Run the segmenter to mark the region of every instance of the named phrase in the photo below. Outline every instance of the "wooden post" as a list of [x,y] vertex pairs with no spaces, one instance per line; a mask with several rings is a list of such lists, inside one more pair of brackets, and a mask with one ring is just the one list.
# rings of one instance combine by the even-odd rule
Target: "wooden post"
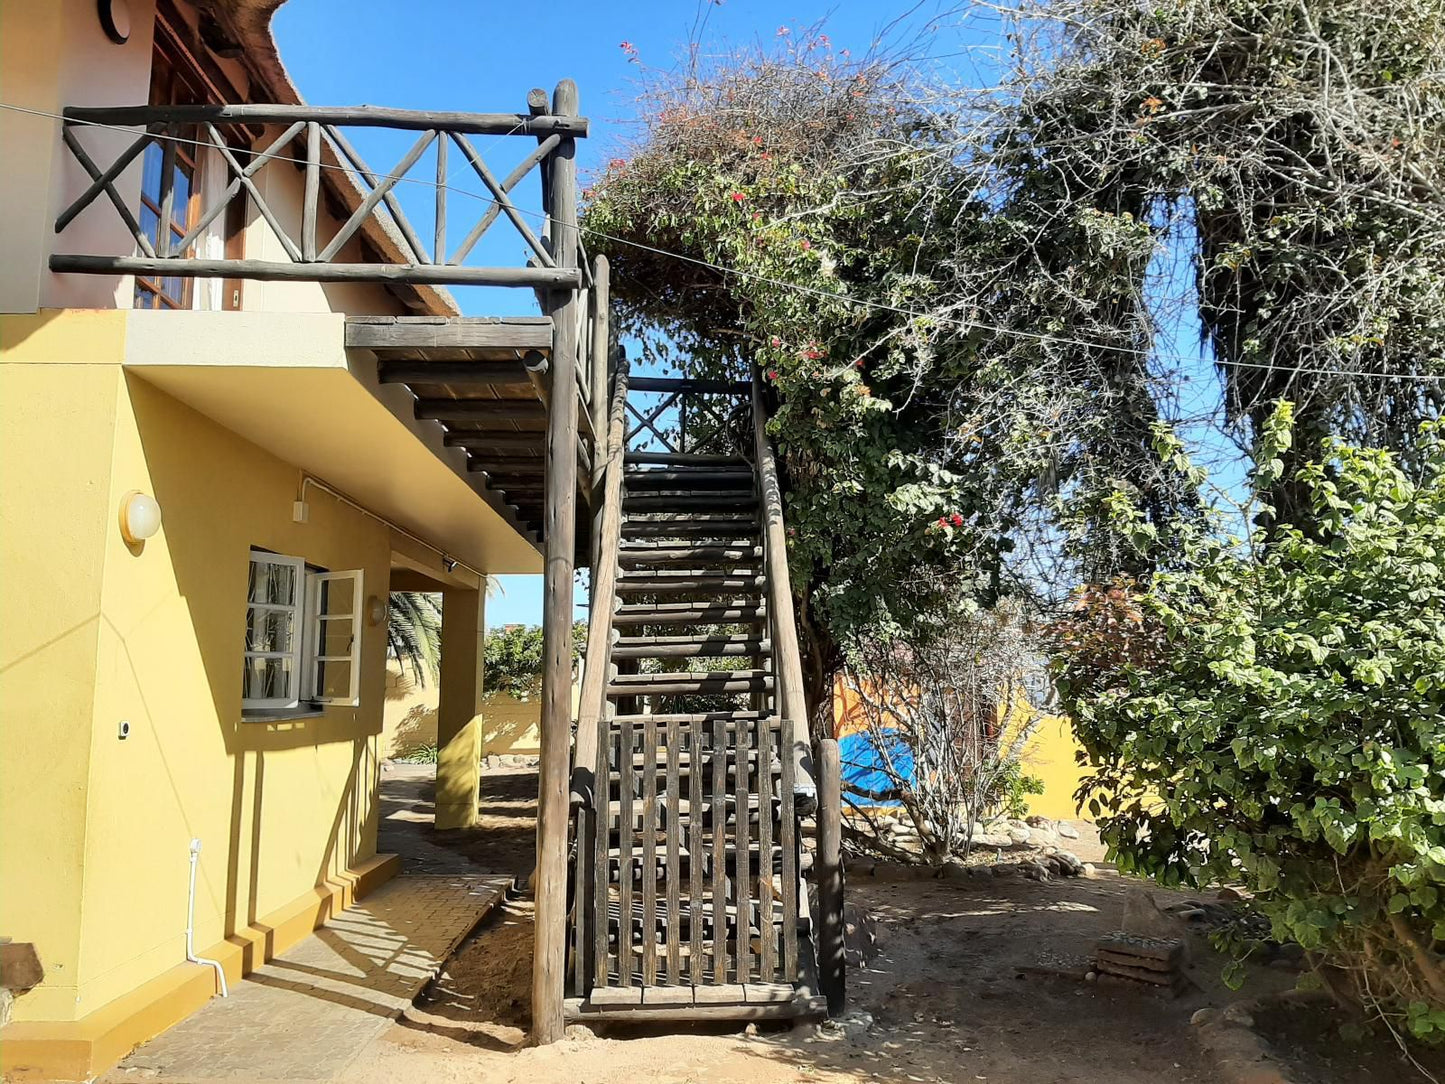
[[315,261],[317,250],[317,228],[320,174],[321,128],[315,120],[307,123],[307,142],[302,223],[302,259],[307,262]]
[[827,999],[829,1015],[836,1016],[842,1013],[846,999],[844,904],[844,877],[841,856],[841,791],[839,746],[835,738],[825,738],[819,744],[819,806],[817,815],[818,909],[818,969],[820,990]]
[[605,256],[597,256],[594,262],[594,284],[590,299],[592,307],[590,358],[592,429],[594,435],[591,486],[593,494],[592,555],[591,595],[594,603],[602,549],[603,490],[608,456],[608,424],[611,405],[608,398],[610,347],[610,275],[609,262]]
[[[543,656],[534,957],[532,996],[533,1040],[540,1045],[558,1041],[564,1032],[563,1006],[566,960],[567,840],[569,816],[568,790],[571,726],[572,623],[577,471],[577,396],[573,393],[578,349],[575,290],[551,290],[547,308],[555,329],[550,369],[553,389],[547,428]],[[552,249],[558,268],[574,268],[577,264],[575,140],[565,138],[548,163]],[[562,80],[554,92],[553,109],[569,116],[577,114],[578,92],[572,80]]]

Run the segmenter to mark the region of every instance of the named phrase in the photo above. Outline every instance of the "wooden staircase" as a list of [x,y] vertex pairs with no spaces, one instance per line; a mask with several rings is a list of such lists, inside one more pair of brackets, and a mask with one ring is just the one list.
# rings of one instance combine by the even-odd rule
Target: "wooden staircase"
[[[750,385],[650,379],[636,382],[665,397],[661,407],[630,404],[626,361],[616,374],[594,570],[593,593],[572,776],[573,837],[566,1017],[573,1020],[650,1021],[820,1016],[828,1010],[819,989],[805,876],[813,862],[803,839],[803,820],[816,806],[776,478],[758,397]],[[671,435],[689,419],[688,393],[725,398],[726,406],[703,411],[711,446],[704,452]],[[736,439],[741,415],[753,437],[749,448]],[[628,449],[639,435],[652,447]]]

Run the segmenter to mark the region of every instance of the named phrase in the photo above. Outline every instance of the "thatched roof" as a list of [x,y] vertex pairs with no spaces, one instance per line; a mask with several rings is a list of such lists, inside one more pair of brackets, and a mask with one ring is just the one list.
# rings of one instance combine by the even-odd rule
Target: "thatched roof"
[[[286,0],[193,0],[199,15],[199,44],[218,55],[242,64],[251,80],[250,100],[278,104],[305,104],[281,59],[270,24],[275,13]],[[405,242],[388,215],[372,213],[361,230],[362,241],[375,250],[378,260],[396,263],[409,263]],[[390,287],[409,307],[420,313],[448,316],[461,313],[453,295],[443,287],[400,285]],[[322,170],[323,185],[339,203],[352,212],[364,201],[364,194],[350,173],[339,169]]]

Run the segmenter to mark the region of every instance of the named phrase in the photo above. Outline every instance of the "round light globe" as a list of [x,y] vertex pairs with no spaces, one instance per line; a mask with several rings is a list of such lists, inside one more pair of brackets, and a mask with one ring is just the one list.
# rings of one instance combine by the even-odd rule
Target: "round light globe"
[[161,508],[153,497],[139,491],[130,491],[122,501],[120,520],[122,533],[127,543],[134,544],[149,539],[157,533],[161,525]]

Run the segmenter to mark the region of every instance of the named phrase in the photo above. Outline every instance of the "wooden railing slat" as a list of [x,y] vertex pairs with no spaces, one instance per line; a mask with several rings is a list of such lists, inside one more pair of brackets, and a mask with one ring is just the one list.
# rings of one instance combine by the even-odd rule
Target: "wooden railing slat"
[[665,730],[666,756],[666,800],[663,811],[666,821],[666,940],[667,980],[673,984],[681,983],[680,858],[680,832],[679,817],[682,807],[680,776],[681,729],[675,720],[666,724]]
[[690,729],[690,766],[688,806],[690,843],[689,848],[690,952],[689,967],[692,986],[699,986],[703,984],[704,961],[703,938],[704,860],[703,822],[705,803],[704,787],[706,777],[703,744],[702,718],[695,715],[688,722]]
[[776,931],[774,925],[773,839],[772,826],[773,774],[771,769],[773,744],[772,735],[775,719],[769,717],[758,725],[756,785],[760,805],[759,836],[758,902],[760,918],[760,943],[759,980],[765,982],[774,982],[776,967]]
[[[618,755],[619,795],[619,912],[618,932],[619,986],[630,987],[633,981],[633,864],[632,855],[634,774],[633,769],[633,755],[635,744],[633,723],[629,720],[621,724]],[[606,803],[606,790],[599,786],[599,801]]]
[[642,878],[642,983],[648,987],[657,983],[657,836],[658,814],[657,794],[658,750],[657,728],[655,720],[649,714],[643,725],[643,798],[641,870]]
[[751,979],[751,949],[749,932],[752,895],[749,858],[750,838],[749,811],[750,798],[749,775],[749,752],[752,740],[752,723],[740,720],[735,733],[734,756],[736,814],[734,824],[735,898],[736,910],[735,935],[736,981],[745,983]]

